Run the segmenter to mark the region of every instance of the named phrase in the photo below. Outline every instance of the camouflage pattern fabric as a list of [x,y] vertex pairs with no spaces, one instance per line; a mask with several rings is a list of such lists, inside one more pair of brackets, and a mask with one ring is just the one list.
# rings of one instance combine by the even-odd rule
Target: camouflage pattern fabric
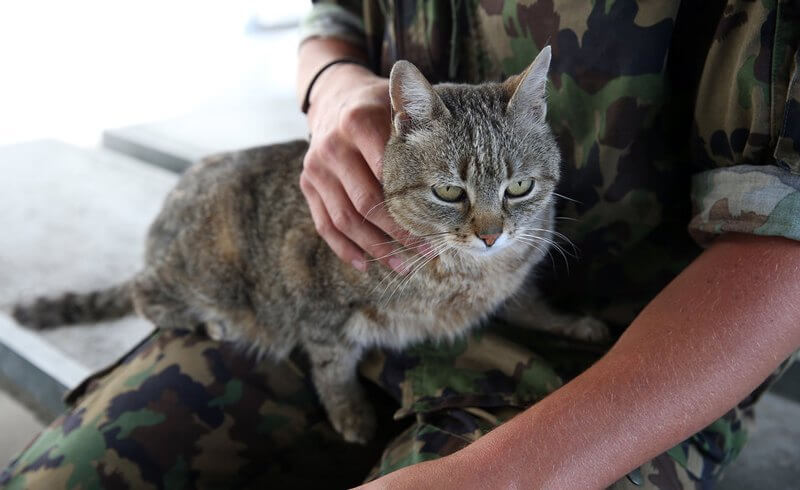
[[[734,231],[799,239],[800,205],[800,6],[797,1],[648,2],[628,0],[569,2],[562,0],[343,0],[318,2],[303,26],[304,36],[330,36],[363,45],[376,72],[386,75],[395,59],[413,60],[432,81],[451,80],[473,82],[499,79],[522,70],[546,43],[553,47],[548,116],[564,156],[560,230],[576,244],[580,257],[542,268],[540,282],[545,295],[560,309],[592,314],[621,332],[644,306],[718,234]],[[436,458],[463,447],[588,367],[604,350],[494,324],[485,333],[453,345],[421,345],[402,353],[374,353],[361,365],[375,403],[382,407],[381,432],[374,445],[364,449],[341,443],[327,424],[304,371],[302,356],[280,365],[254,364],[228,348],[190,334],[158,333],[118,365],[77,392],[74,409],[48,428],[0,477],[0,488],[234,488],[264,486],[283,488],[341,488],[415,462]],[[752,407],[772,379],[714,424],[620,480],[617,488],[710,488],[745,444]]]
[[[374,352],[363,362],[361,371],[378,409],[381,428],[377,438],[368,448],[344,443],[330,426],[310,382],[305,358],[298,352],[286,363],[255,363],[231,347],[185,331],[158,331],[111,368],[92,377],[69,396],[74,407],[48,427],[0,475],[0,489],[76,489],[347,488],[404,466],[453,453],[559,387],[565,379],[598,358],[602,349],[528,332],[550,357],[545,358],[491,333],[479,332],[470,339],[444,346],[420,346],[402,354]],[[724,464],[734,458],[745,433],[740,423],[748,409],[743,405],[732,410],[725,418],[617,482],[615,488],[709,488]]]
[[735,231],[800,239],[800,195],[797,180],[800,169],[800,3],[793,1],[638,2],[633,0],[614,0],[578,3],[559,0],[319,0],[301,28],[303,37],[337,37],[363,45],[375,70],[386,77],[394,61],[403,57],[416,63],[430,80],[477,82],[501,79],[524,69],[546,43],[552,46],[548,117],[564,157],[559,193],[567,197],[560,205],[561,231],[577,245],[581,260],[557,264],[544,280],[547,292],[562,307],[593,313],[621,329],[682,269],[718,234]]
[[[701,249],[722,233],[734,232],[800,238],[800,1],[650,2],[619,0],[577,3],[560,0],[503,0],[318,1],[303,27],[305,37],[333,35],[320,24],[323,3],[327,22],[333,24],[339,11],[361,16],[362,21],[348,32],[363,45],[376,71],[386,75],[395,59],[410,58],[431,80],[496,81],[521,70],[547,43],[552,46],[548,118],[564,155],[560,230],[576,244],[581,256],[567,268],[557,263],[539,279],[546,295],[560,307],[590,313],[622,331],[636,315]],[[742,428],[744,412],[734,412],[716,423],[718,429],[732,434]],[[676,463],[698,459],[670,452]],[[737,436],[734,454],[746,438]]]

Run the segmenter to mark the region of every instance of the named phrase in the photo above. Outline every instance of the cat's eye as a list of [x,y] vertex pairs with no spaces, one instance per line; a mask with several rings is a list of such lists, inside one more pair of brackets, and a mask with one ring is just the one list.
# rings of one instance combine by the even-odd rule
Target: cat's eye
[[506,190],[506,194],[510,197],[521,197],[526,195],[530,192],[533,187],[533,179],[525,179],[523,180],[516,180],[510,183]]
[[435,196],[442,200],[446,202],[456,202],[462,200],[465,194],[464,189],[460,187],[449,185],[444,185],[440,186],[433,186],[432,189]]

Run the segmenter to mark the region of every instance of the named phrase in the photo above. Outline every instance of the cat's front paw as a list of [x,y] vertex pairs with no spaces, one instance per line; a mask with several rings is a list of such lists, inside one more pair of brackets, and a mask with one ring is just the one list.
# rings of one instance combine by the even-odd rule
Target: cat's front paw
[[329,411],[329,418],[335,430],[342,436],[345,441],[352,443],[365,444],[371,439],[374,434],[376,426],[376,422],[374,412],[370,404],[364,400],[359,400],[348,403],[333,411]]
[[223,322],[217,321],[210,321],[205,324],[205,330],[208,337],[212,340],[221,342],[228,340],[228,330],[226,326]]
[[601,343],[610,340],[610,333],[608,327],[601,321],[589,316],[585,316],[578,319],[564,328],[564,334],[575,339],[588,342]]

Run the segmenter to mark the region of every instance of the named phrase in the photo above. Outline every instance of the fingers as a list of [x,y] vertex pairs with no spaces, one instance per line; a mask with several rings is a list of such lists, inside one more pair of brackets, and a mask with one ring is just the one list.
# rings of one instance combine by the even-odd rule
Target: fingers
[[[380,180],[382,168],[382,160],[386,144],[390,136],[390,126],[388,122],[388,116],[385,106],[377,105],[354,106],[342,112],[339,121],[339,128],[342,134],[348,134],[355,147],[361,154],[375,177]],[[386,103],[388,105],[388,93]]]
[[362,251],[365,251],[389,267],[402,271],[400,258],[393,255],[395,249],[386,234],[373,224],[365,219],[355,208],[350,198],[335,175],[324,170],[310,173],[304,172],[301,183],[310,205],[317,230],[338,256],[343,260],[352,264],[359,270],[365,270],[366,266]]
[[[367,81],[341,72],[342,78],[328,80],[329,94],[325,97],[319,96],[316,104],[321,112],[309,113],[309,122],[315,135],[304,159],[301,186],[319,233],[341,259],[362,270],[362,263],[366,268],[365,252],[398,271],[403,272],[402,257],[392,255],[396,250],[392,243],[409,244],[409,235],[396,224],[386,210],[380,181],[383,153],[390,134],[390,115],[388,93],[388,80],[375,77]],[[418,250],[412,245],[408,250]],[[387,234],[396,239],[392,241]]]
[[367,265],[362,250],[340,232],[335,227],[320,196],[316,191],[313,185],[308,179],[301,176],[300,185],[303,193],[309,205],[309,207],[317,232],[325,241],[342,261],[349,263],[362,272],[366,271]]
[[[373,224],[385,233],[404,245],[408,244],[409,234],[399,226],[389,214],[380,183],[363,161],[359,165],[335,166],[333,170],[356,211],[365,219]],[[359,154],[352,152],[349,157],[351,160],[362,160]]]

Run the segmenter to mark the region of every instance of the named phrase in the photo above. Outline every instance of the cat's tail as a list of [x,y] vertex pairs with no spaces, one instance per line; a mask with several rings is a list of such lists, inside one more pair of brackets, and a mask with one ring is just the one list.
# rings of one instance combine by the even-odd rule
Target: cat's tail
[[51,298],[41,297],[28,304],[18,304],[14,306],[12,315],[20,324],[33,328],[41,329],[57,326],[96,322],[125,316],[133,312],[132,289],[132,280],[109,288],[86,293],[67,293],[59,297]]

